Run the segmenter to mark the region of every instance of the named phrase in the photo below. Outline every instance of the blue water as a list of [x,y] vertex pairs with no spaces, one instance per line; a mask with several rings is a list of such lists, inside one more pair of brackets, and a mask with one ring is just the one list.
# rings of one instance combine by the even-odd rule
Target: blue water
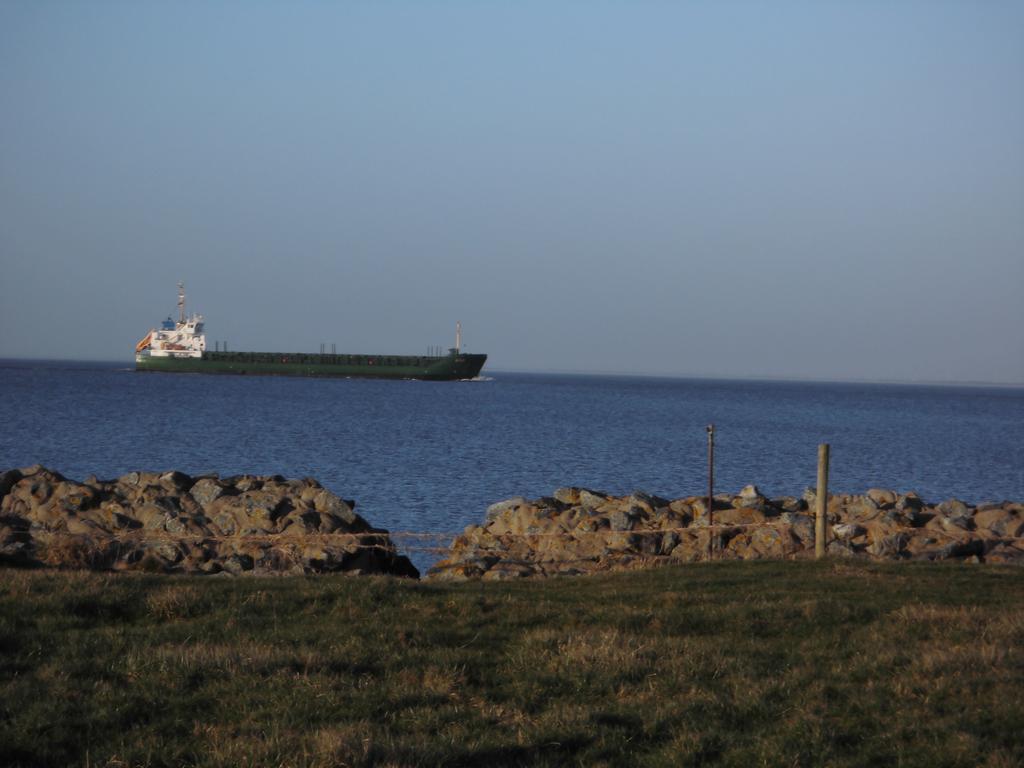
[[494,373],[489,380],[457,383],[141,374],[117,365],[51,364],[0,361],[0,469],[41,463],[75,479],[113,477],[134,469],[312,476],[343,497],[357,500],[357,509],[373,524],[397,531],[456,531],[481,519],[488,504],[513,495],[541,496],[562,485],[579,485],[623,494],[639,489],[671,498],[706,491],[706,424],[716,424],[716,489],[735,492],[751,481],[769,495],[797,495],[815,483],[817,444],[832,444],[831,489],[857,493],[874,486],[916,491],[932,502],[955,496],[973,502],[1024,498],[1024,389],[721,381]]

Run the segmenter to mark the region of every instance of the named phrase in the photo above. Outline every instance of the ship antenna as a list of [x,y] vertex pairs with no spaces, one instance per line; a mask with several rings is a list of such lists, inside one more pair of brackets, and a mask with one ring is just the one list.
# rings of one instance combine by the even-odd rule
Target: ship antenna
[[178,286],[178,290],[179,323],[184,324],[185,322],[185,300],[184,283],[179,281]]
[[456,327],[456,334],[455,349],[457,355],[461,348],[461,322],[457,320]]

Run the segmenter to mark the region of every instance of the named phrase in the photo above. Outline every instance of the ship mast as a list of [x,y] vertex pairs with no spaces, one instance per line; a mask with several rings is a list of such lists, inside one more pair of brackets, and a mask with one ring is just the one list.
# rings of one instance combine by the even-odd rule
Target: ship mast
[[183,282],[178,282],[178,297],[179,319],[180,324],[184,325],[185,321],[185,295]]

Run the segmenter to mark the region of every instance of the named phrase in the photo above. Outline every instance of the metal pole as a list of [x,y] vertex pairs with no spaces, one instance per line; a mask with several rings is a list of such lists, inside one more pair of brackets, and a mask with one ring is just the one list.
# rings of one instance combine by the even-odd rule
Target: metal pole
[[709,533],[708,550],[708,559],[713,559],[713,545],[714,539],[713,526],[714,522],[713,507],[714,499],[713,495],[714,477],[714,425],[710,424],[706,427],[708,442],[708,480],[707,509]]
[[815,538],[815,559],[821,559],[825,557],[826,543],[826,532],[829,462],[830,449],[829,444],[819,444],[818,451],[817,486],[815,499],[816,503]]

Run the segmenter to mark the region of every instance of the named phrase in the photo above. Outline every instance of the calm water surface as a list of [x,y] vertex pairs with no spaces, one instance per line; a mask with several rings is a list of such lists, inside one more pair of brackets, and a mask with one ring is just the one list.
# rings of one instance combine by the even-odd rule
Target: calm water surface
[[394,530],[453,531],[480,520],[488,504],[512,495],[545,496],[561,485],[579,485],[623,494],[638,489],[669,497],[703,493],[706,481],[706,423],[716,424],[716,487],[733,492],[752,481],[769,495],[797,495],[815,482],[816,444],[832,444],[832,489],[857,493],[874,486],[916,491],[932,502],[955,496],[970,501],[1024,499],[1024,389],[721,381],[494,373],[489,380],[456,383],[188,375],[137,374],[121,365],[0,362],[0,469],[42,463],[78,480],[89,474],[110,478],[134,469],[313,476],[340,496],[357,500],[358,510],[374,524]]

